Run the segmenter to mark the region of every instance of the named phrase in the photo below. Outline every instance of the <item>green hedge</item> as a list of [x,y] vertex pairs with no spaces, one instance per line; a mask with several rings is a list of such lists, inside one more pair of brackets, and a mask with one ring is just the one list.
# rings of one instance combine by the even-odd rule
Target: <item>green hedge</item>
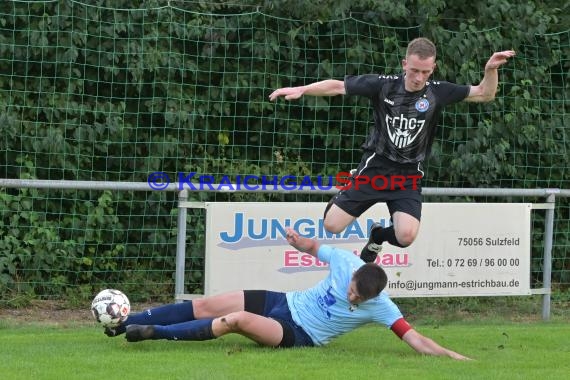
[[[269,103],[267,97],[274,88],[368,72],[397,72],[408,40],[420,35],[429,37],[438,44],[438,77],[461,83],[478,83],[486,60],[494,50],[516,49],[518,56],[500,72],[501,84],[496,102],[487,105],[459,104],[445,113],[423,186],[460,187],[570,188],[570,133],[566,125],[570,64],[568,4],[563,9],[554,2],[516,2],[494,1],[450,4],[442,1],[289,1],[241,2],[241,6],[170,1],[118,1],[76,2],[1,2],[0,7],[0,176],[7,178],[126,181],[145,181],[151,171],[220,174],[330,175],[359,162],[359,148],[370,124],[370,110],[364,99],[306,98],[294,103]],[[175,243],[175,200],[173,195],[84,191],[61,192],[51,196],[36,190],[7,190],[0,194],[0,284],[4,294],[62,295],[79,286],[88,294],[101,283],[118,280],[108,273],[147,269],[144,279],[158,293],[171,291],[163,273],[173,272],[174,260],[162,251],[172,251]],[[555,279],[565,284],[569,263],[568,202],[562,200],[558,207],[555,258]],[[203,228],[195,227],[189,233],[192,255],[189,291],[200,291],[203,262]],[[252,194],[235,196],[191,193],[194,200],[314,200],[319,198]],[[540,272],[538,259],[533,270]]]

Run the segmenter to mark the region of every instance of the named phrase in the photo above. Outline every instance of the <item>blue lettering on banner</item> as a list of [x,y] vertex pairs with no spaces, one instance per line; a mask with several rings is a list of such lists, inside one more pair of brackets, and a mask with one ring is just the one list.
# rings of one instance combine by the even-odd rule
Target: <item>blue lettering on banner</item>
[[[228,188],[228,190],[235,190],[234,188],[234,184],[233,184],[228,176],[223,176],[221,181],[219,182],[218,186],[218,190],[220,190],[222,188]],[[237,185],[237,189],[239,189],[239,179],[238,177]]]
[[[259,176],[253,175],[237,175],[233,181],[231,176],[225,175],[221,176],[220,181],[216,183],[216,178],[212,175],[199,175],[195,172],[184,173],[178,171],[178,189],[182,190],[186,189],[194,191],[234,191],[244,189],[249,191],[264,190],[283,190],[287,191],[304,190],[329,190],[333,188],[334,184],[334,176],[328,176],[328,183],[325,183],[327,178],[319,175],[316,179],[316,187],[311,176],[307,175],[298,178],[292,175],[288,175],[281,177],[275,175],[271,176],[263,175]],[[152,190],[163,190],[165,186],[163,184],[165,179],[167,186],[169,182],[168,175],[163,172],[155,172],[148,176],[148,182]]]
[[[350,224],[343,232],[335,234],[330,232],[325,229],[323,219],[314,220],[309,218],[302,218],[294,220],[287,218],[282,220],[274,218],[246,218],[244,212],[237,212],[234,216],[234,227],[233,231],[222,231],[219,235],[223,243],[233,244],[238,242],[243,239],[254,240],[281,240],[285,238],[287,228],[290,227],[298,231],[300,235],[307,238],[330,239],[348,240],[355,239],[365,239],[372,224],[379,221],[371,219],[361,221],[357,220]],[[387,224],[385,219],[381,219],[380,222],[385,228]]]
[[191,180],[194,176],[197,173],[192,172],[187,175],[184,174],[186,173],[178,172],[179,189],[181,190],[184,188],[184,184],[188,186],[190,190],[196,190],[196,188],[192,182],[191,181]]

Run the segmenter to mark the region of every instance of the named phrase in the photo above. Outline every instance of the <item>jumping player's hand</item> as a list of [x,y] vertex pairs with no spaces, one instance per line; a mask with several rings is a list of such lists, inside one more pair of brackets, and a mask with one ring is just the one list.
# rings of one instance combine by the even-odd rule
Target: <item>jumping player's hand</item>
[[302,252],[304,252],[316,257],[318,252],[319,244],[316,240],[307,238],[300,236],[298,232],[290,227],[286,229],[286,238],[289,244],[294,248]]
[[485,70],[492,69],[497,69],[504,64],[507,63],[508,59],[516,55],[515,51],[511,50],[506,50],[508,51],[495,52],[490,58],[486,64],[485,69]]
[[274,101],[275,100],[279,97],[283,97],[287,100],[292,100],[299,99],[303,94],[303,90],[299,87],[284,87],[286,88],[281,88],[276,90],[271,93],[269,97],[270,101]]

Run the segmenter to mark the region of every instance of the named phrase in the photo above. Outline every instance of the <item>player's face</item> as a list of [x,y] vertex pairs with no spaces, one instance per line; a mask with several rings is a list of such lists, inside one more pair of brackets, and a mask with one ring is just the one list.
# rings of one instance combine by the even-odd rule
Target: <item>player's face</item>
[[356,287],[356,283],[352,280],[349,286],[347,296],[348,300],[351,304],[356,305],[364,301],[360,295],[358,293]]
[[419,91],[424,88],[425,84],[436,67],[435,61],[435,57],[430,57],[426,59],[421,59],[416,55],[411,55],[402,61],[403,69],[405,73],[405,90],[412,92]]

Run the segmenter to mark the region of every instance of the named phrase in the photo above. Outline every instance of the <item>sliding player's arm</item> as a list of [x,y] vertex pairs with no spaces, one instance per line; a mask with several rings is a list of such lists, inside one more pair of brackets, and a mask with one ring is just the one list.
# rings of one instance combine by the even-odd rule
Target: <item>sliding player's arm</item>
[[298,250],[309,254],[317,258],[318,251],[320,246],[319,242],[314,239],[311,239],[300,236],[298,232],[291,228],[287,228],[286,235],[287,240],[290,245]]
[[430,338],[424,336],[412,328],[411,328],[402,336],[402,340],[404,341],[417,352],[421,354],[439,356],[447,356],[453,359],[460,360],[473,360],[469,358],[458,353],[441,346]]

